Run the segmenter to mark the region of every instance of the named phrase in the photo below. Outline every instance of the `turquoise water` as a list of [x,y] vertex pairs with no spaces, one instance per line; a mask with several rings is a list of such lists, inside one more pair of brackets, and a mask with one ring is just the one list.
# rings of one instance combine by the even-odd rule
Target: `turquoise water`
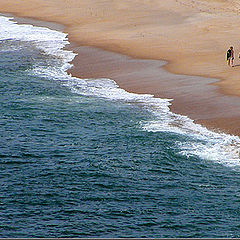
[[[105,79],[76,79],[64,74],[68,53],[49,50],[44,51],[55,39],[41,41],[32,39],[12,37],[10,29],[15,33],[20,26],[11,24],[6,18],[2,18],[1,23],[6,25],[8,30],[2,35],[0,47],[0,173],[0,237],[159,237],[239,237],[240,199],[240,186],[239,160],[234,151],[234,145],[238,138],[222,134],[212,133],[182,116],[172,114],[168,109],[169,100],[154,99],[150,96],[129,94],[118,88],[113,81]],[[28,26],[31,38],[39,29]],[[56,32],[56,38],[60,38],[59,45],[63,39]]]

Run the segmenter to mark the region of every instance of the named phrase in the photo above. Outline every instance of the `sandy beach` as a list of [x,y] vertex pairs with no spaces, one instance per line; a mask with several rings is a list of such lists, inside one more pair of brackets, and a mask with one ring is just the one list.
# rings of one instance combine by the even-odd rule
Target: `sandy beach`
[[[87,0],[83,1],[73,0],[53,0],[45,1],[27,0],[23,1],[9,0],[0,0],[0,13],[12,13],[14,16],[52,22],[52,27],[67,33],[71,44],[70,48],[79,54],[74,60],[74,66],[69,72],[73,75],[82,78],[110,78],[116,81],[122,89],[132,92],[153,94],[157,97],[174,99],[171,108],[173,112],[185,115],[211,129],[220,130],[231,134],[240,135],[240,63],[238,56],[240,49],[240,43],[238,29],[240,22],[239,14],[240,4],[237,0],[170,0],[166,1],[152,0],[141,1],[137,0],[126,1],[112,0]],[[235,67],[232,68],[226,65],[225,54],[230,45],[234,46],[235,52]],[[30,20],[33,24],[40,25],[40,23]],[[63,29],[54,23],[63,25]],[[23,22],[29,22],[26,18]]]

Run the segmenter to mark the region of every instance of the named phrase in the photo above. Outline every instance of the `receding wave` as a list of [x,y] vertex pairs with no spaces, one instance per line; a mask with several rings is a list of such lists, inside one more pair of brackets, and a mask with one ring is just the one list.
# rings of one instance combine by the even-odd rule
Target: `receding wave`
[[[38,65],[26,70],[31,75],[36,75],[59,82],[59,84],[68,88],[73,92],[80,95],[98,97],[114,101],[120,101],[132,104],[137,104],[149,112],[152,117],[148,120],[139,122],[139,126],[143,131],[152,132],[167,132],[178,135],[182,138],[176,141],[176,145],[179,149],[179,154],[186,156],[194,156],[215,161],[222,164],[233,167],[240,166],[239,159],[239,137],[233,136],[222,133],[218,133],[211,131],[204,127],[195,123],[188,117],[172,113],[169,108],[171,104],[172,99],[166,99],[156,98],[149,94],[138,94],[130,93],[120,88],[114,80],[102,78],[100,79],[82,79],[70,76],[65,71],[71,67],[70,63],[77,54],[63,49],[68,43],[67,34],[42,27],[37,27],[26,24],[18,24],[14,22],[12,18],[0,17],[1,30],[0,37],[0,41],[10,41],[14,40],[31,42],[46,55],[58,59],[57,64],[51,65],[48,64]],[[5,48],[1,46],[0,51],[6,51],[8,45],[5,45]]]

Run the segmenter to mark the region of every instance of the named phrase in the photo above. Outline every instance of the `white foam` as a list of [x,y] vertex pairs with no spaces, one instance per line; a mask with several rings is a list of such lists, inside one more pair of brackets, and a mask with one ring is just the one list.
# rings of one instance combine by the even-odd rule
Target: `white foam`
[[1,27],[0,36],[0,40],[5,40],[10,39],[24,41],[29,41],[33,43],[46,54],[56,56],[62,59],[62,65],[53,67],[49,66],[37,66],[28,73],[52,79],[58,81],[63,85],[68,87],[74,92],[81,95],[94,96],[116,101],[123,101],[129,103],[137,103],[148,110],[154,120],[142,121],[140,125],[144,131],[153,132],[171,132],[175,134],[179,134],[184,140],[175,142],[179,150],[179,154],[186,156],[197,156],[201,158],[215,161],[228,166],[240,166],[238,149],[240,140],[238,137],[225,134],[212,132],[198,124],[196,124],[188,117],[172,113],[169,108],[171,104],[171,99],[165,99],[155,98],[151,95],[147,94],[138,94],[130,93],[122,89],[111,79],[82,79],[73,77],[67,74],[66,70],[72,66],[68,63],[72,61],[76,54],[70,51],[62,50],[68,43],[67,34],[42,27],[36,27],[26,24],[17,24],[10,18],[4,17],[0,17],[0,23]]
[[180,115],[169,112],[165,114],[168,116],[164,116],[160,113],[153,110],[153,114],[157,117],[155,120],[143,123],[143,128],[148,131],[157,132],[167,132],[165,131],[176,133],[186,137],[184,140],[178,141],[176,143],[179,149],[181,149],[180,154],[187,156],[197,156],[203,159],[211,160],[231,167],[240,166],[239,156],[240,142],[239,137],[222,133],[213,132],[202,126],[194,123],[194,121],[185,116]]
[[0,16],[0,23],[1,27],[0,34],[0,41],[7,40],[14,40],[25,41],[34,43],[37,47],[47,54],[57,56],[65,60],[65,62],[69,62],[77,55],[70,51],[64,50],[63,49],[68,43],[67,34],[57,31],[53,30],[43,27],[39,27],[33,26],[29,24],[18,24],[12,20],[14,18],[8,17]]
[[181,149],[180,154],[187,156],[197,156],[201,158],[211,160],[231,167],[240,166],[239,156],[240,142],[239,137],[222,133],[210,131],[207,128],[193,122],[194,121],[185,116],[180,115],[172,113],[170,110],[165,112],[160,111],[160,112],[152,108],[150,110],[155,117],[155,119],[150,121],[143,122],[142,126],[146,131],[153,132],[170,132],[174,133],[179,134],[185,137],[184,140],[178,141],[176,143],[179,149]]

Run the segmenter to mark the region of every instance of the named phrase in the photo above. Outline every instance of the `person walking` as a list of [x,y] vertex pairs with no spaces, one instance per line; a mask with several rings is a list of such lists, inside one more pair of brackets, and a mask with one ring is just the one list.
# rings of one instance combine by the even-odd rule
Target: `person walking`
[[228,49],[227,54],[227,62],[229,66],[233,67],[234,65],[234,51],[232,46]]

